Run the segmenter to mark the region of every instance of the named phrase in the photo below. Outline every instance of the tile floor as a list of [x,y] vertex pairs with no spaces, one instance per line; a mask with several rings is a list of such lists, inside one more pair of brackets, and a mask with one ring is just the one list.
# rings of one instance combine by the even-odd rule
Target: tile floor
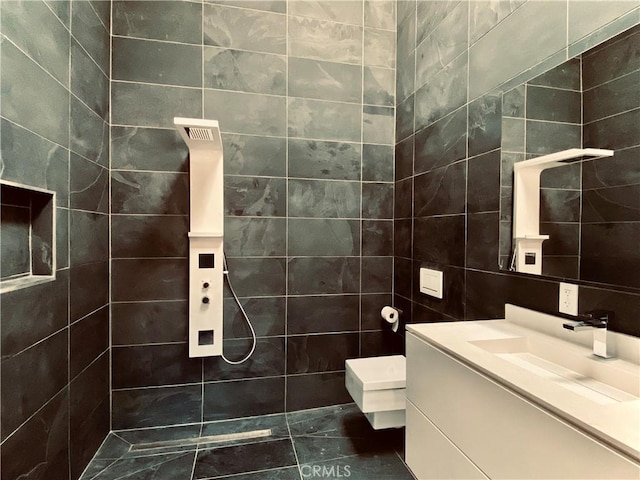
[[[231,480],[304,480],[308,479],[395,480],[410,480],[414,478],[402,460],[405,429],[375,431],[355,405],[351,404],[289,413],[174,427],[120,431],[110,433],[80,480],[194,480],[227,478]],[[231,439],[222,435],[252,432],[255,438]]]

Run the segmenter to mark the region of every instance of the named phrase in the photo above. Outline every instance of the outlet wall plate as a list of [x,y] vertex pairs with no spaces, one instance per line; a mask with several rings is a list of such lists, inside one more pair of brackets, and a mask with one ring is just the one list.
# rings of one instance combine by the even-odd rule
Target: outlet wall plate
[[559,312],[574,316],[578,316],[578,285],[561,282],[559,288]]

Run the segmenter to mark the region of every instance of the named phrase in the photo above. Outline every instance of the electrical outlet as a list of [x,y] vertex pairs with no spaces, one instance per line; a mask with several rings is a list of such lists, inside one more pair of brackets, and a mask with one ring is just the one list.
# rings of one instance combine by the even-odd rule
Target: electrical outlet
[[559,312],[574,316],[578,316],[578,285],[566,283],[560,283],[559,292]]

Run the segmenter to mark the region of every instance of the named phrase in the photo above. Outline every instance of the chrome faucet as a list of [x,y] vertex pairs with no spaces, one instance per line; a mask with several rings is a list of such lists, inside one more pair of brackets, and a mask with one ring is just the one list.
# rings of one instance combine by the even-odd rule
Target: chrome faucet
[[585,315],[578,315],[578,321],[575,321],[563,323],[563,328],[576,332],[595,329],[593,332],[593,355],[603,358],[612,358],[614,355],[612,346],[607,341],[607,332],[608,322],[614,318],[614,312],[603,310],[595,310],[586,313]]

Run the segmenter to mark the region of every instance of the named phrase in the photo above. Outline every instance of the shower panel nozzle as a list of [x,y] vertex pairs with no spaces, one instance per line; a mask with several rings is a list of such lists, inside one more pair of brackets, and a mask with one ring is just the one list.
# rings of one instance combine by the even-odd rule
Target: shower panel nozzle
[[174,117],[174,123],[181,136],[189,148],[191,154],[193,155],[194,151],[199,151],[203,150],[207,151],[218,150],[222,150],[222,145],[219,124],[217,120],[195,119],[190,118]]

